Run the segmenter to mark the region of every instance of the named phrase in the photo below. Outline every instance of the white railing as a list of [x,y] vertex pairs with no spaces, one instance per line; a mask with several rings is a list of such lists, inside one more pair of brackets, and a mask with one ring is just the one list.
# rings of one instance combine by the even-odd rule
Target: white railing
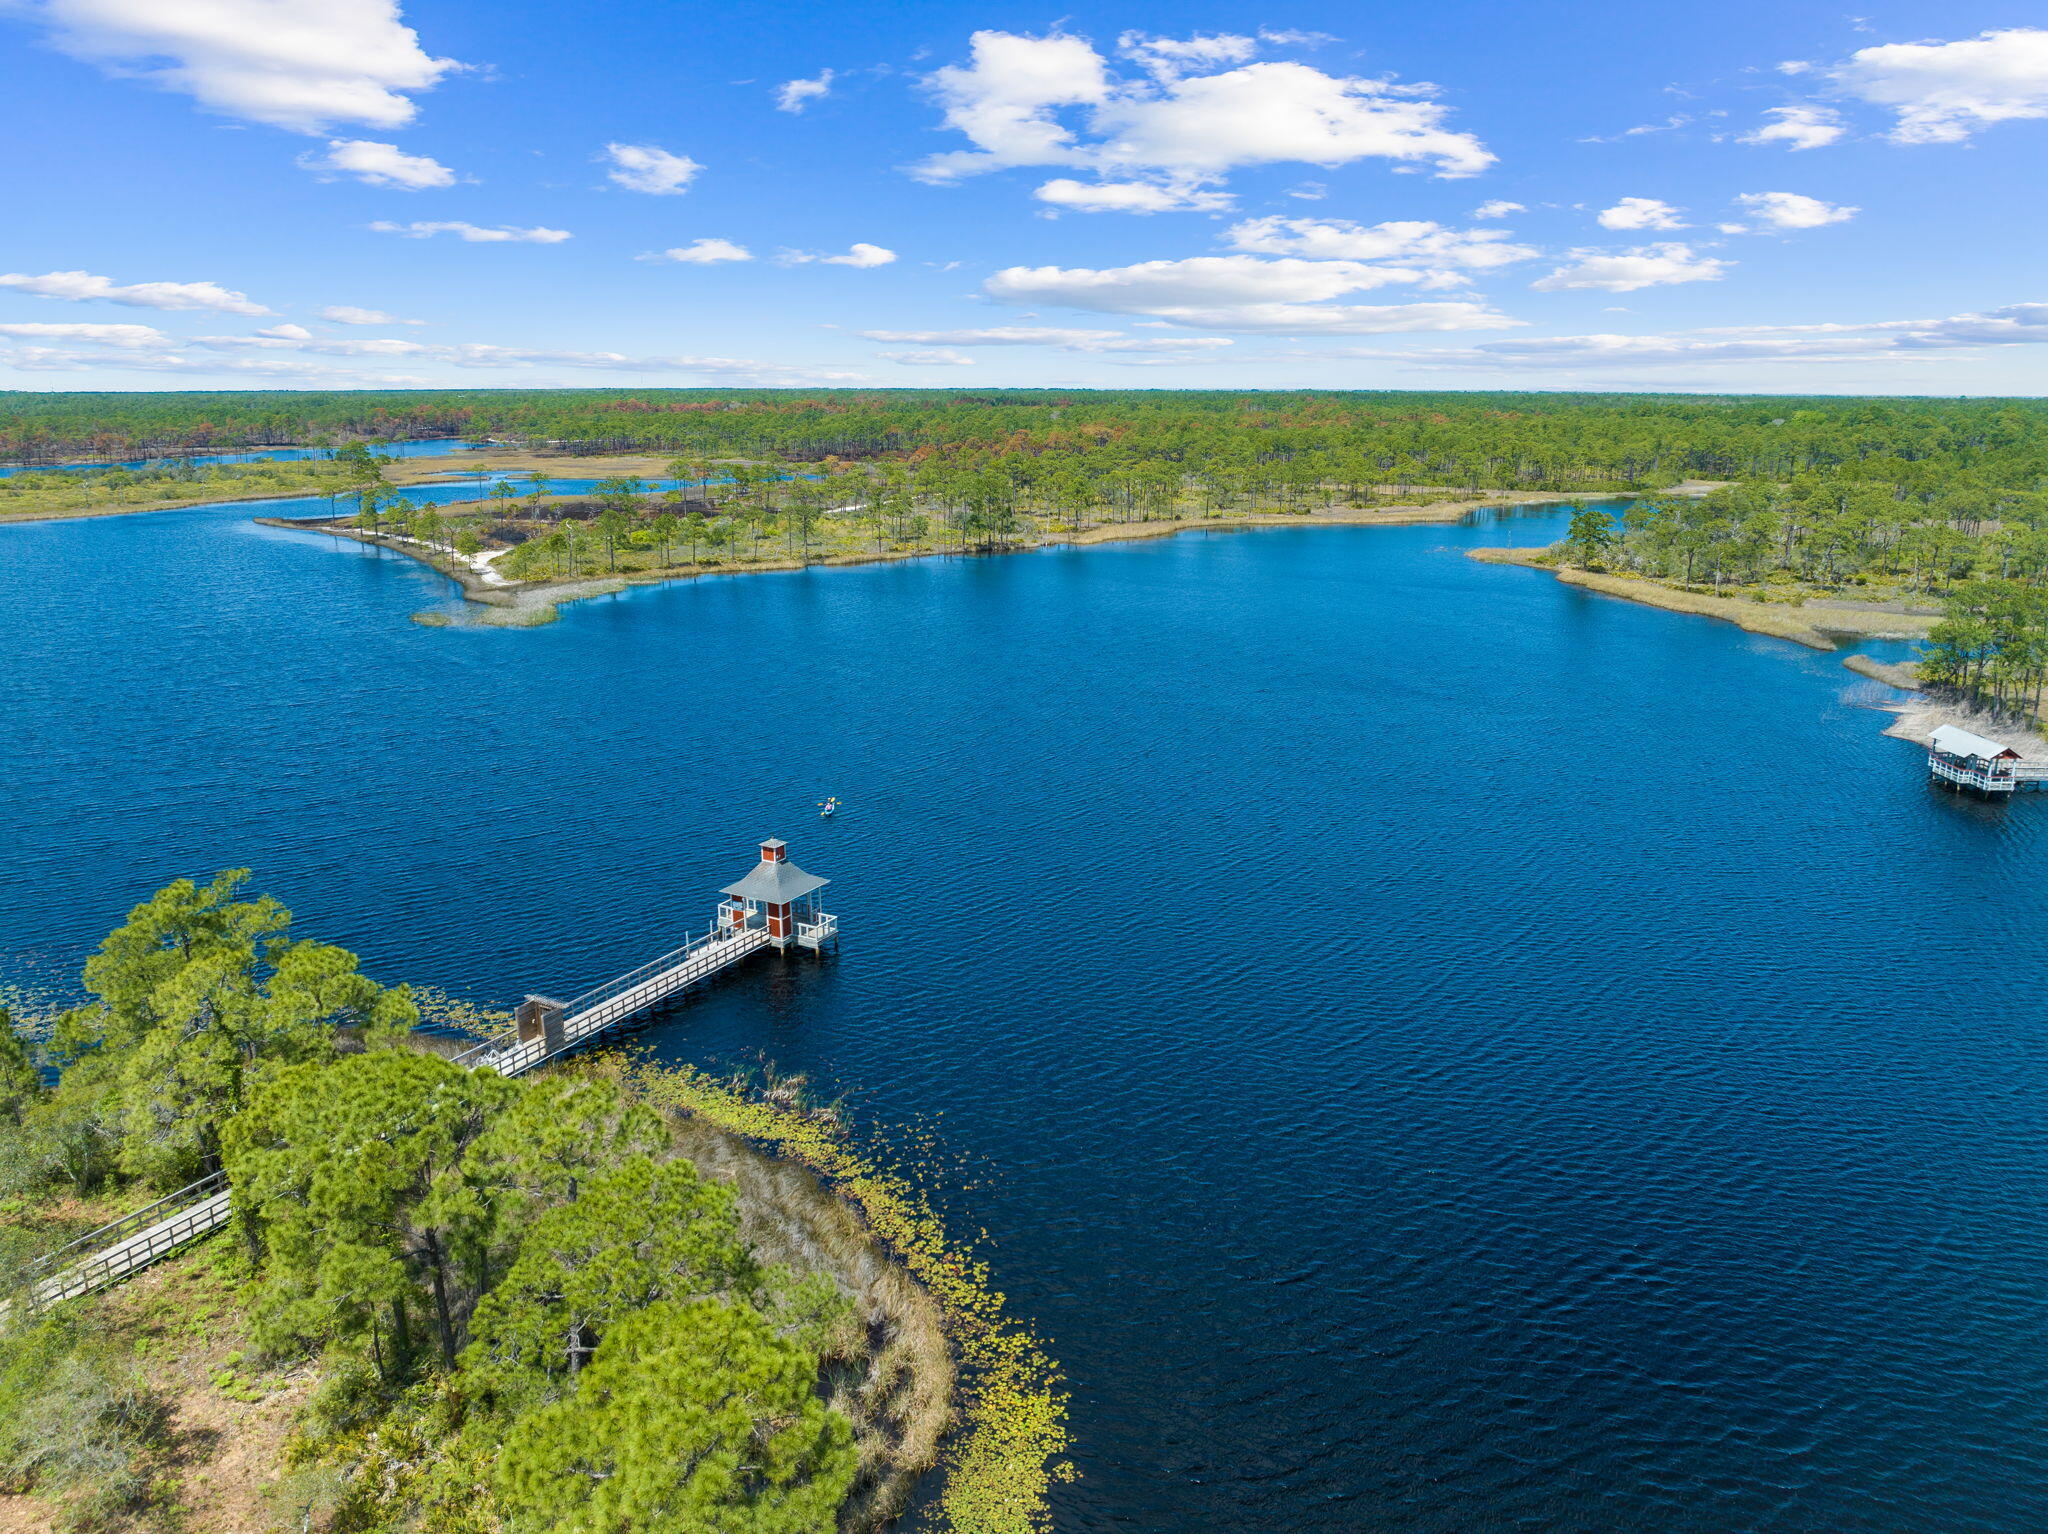
[[165,1219],[48,1278],[30,1284],[26,1298],[32,1309],[79,1296],[109,1285],[228,1221],[231,1212],[230,1195],[224,1186],[219,1191]]
[[226,1188],[225,1173],[216,1172],[121,1218],[92,1230],[30,1264],[26,1271],[32,1274],[47,1270],[84,1251],[103,1249],[149,1227],[166,1221],[185,1208]]
[[836,916],[825,913],[818,913],[814,921],[799,921],[797,928],[797,937],[800,945],[815,948],[837,936],[838,922]]
[[547,1035],[508,1046],[485,1045],[456,1057],[458,1063],[493,1069],[506,1076],[520,1074],[575,1047],[767,944],[768,936],[761,928],[748,927],[704,935],[657,961],[581,996],[567,1006],[552,1048]]
[[2011,792],[2016,779],[2009,773],[1994,774],[1987,768],[1972,768],[1953,763],[1938,756],[1929,755],[1929,770],[1937,777],[1956,784],[1989,792]]
[[[508,1045],[492,1039],[454,1057],[454,1063],[496,1070],[505,1076],[518,1075],[576,1047],[715,972],[768,945],[771,939],[752,913],[744,922],[699,936],[670,953],[580,995],[567,1003],[551,1049],[547,1037]],[[217,1173],[92,1232],[31,1265],[23,1297],[31,1309],[86,1294],[128,1276],[180,1246],[225,1224],[231,1216],[231,1197],[223,1174]],[[813,945],[837,933],[837,918],[820,912],[816,921],[799,924],[799,941]],[[111,1240],[111,1244],[55,1273],[48,1271],[83,1246]]]

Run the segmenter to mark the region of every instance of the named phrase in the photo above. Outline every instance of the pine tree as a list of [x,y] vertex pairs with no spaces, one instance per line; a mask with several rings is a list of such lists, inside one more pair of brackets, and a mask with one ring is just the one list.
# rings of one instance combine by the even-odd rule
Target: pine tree
[[797,1344],[777,1337],[765,1319],[747,1308],[707,1300],[657,1302],[618,1321],[569,1395],[521,1417],[508,1436],[493,1479],[514,1530],[562,1534],[828,1534],[858,1465],[850,1425],[816,1397],[816,1358]]

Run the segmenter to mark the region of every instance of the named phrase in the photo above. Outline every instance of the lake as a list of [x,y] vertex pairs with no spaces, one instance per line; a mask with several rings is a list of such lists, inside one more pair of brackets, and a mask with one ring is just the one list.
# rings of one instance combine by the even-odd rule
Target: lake
[[59,989],[126,907],[171,878],[248,864],[311,933],[360,950],[370,971],[497,1004],[604,980],[698,931],[766,834],[832,883],[842,951],[762,962],[694,1000],[648,1037],[670,1058],[805,1071],[878,1133],[932,1132],[950,1218],[985,1232],[1000,1284],[1066,1367],[1080,1480],[1056,1490],[1056,1526],[1071,1531],[2032,1531],[2048,1525],[2048,1052],[2041,1048],[2048,935],[2048,801],[1988,805],[1939,794],[1839,658],[1461,558],[1465,547],[1556,537],[1550,511],[1447,527],[1285,529],[673,584],[575,605],[543,630],[421,628],[408,614],[448,603],[449,583],[407,558],[253,523],[248,506],[0,527],[8,621],[0,642],[11,876],[0,896],[8,981]]

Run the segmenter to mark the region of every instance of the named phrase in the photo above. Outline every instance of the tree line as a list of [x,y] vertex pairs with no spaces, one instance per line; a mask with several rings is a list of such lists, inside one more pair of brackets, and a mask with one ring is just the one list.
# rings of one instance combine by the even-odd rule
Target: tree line
[[1697,498],[1648,496],[1615,512],[1584,505],[1573,516],[1558,555],[1569,564],[1655,579],[1686,587],[1797,602],[1821,593],[1939,606],[1940,615],[1920,659],[1922,679],[2008,713],[2040,717],[2048,676],[2048,486],[2007,487],[1978,474],[1958,473],[1935,489],[1871,483],[1830,474],[1799,475],[1787,482],[1745,481]]
[[[318,1358],[322,1375],[294,1454],[343,1471],[330,1529],[691,1531],[791,1534],[829,1530],[859,1466],[851,1424],[819,1394],[820,1363],[862,1346],[851,1302],[830,1278],[763,1266],[739,1235],[734,1194],[675,1153],[666,1121],[602,1074],[568,1071],[517,1082],[410,1047],[418,1012],[407,989],[369,981],[348,951],[292,934],[289,913],[271,898],[247,898],[239,870],[202,885],[180,880],[137,907],[85,965],[90,1004],[67,1011],[33,1048],[0,1013],[0,1174],[12,1199],[173,1186],[212,1169],[228,1173],[248,1332],[269,1359]],[[0,1344],[0,1472],[59,1500],[86,1523],[112,1520],[147,1496],[138,1479],[164,1415],[71,1301],[31,1319],[18,1288]]]
[[1649,495],[1614,513],[1596,507],[1580,509],[1565,543],[1572,561],[1693,585],[1767,586],[1775,583],[1838,591],[1853,586],[1886,585],[1917,593],[1939,593],[1973,574],[2036,582],[2048,575],[2048,488],[2010,488],[1984,476],[1959,472],[1930,487],[1876,482],[1831,474],[1801,474],[1785,482],[1745,480],[1698,497]]
[[1229,462],[1251,472],[1293,472],[1307,461],[1349,465],[1375,483],[1456,488],[1582,491],[1659,489],[1688,479],[1787,478],[1812,470],[1923,489],[1960,470],[2017,486],[2048,476],[2048,402],[2029,400],[1886,399],[1525,393],[1130,391],[445,390],[404,392],[0,395],[0,460],[46,462],[64,457],[452,436],[579,453],[604,451],[811,461],[1065,455],[1083,460],[1107,449],[1142,464],[1191,466]]

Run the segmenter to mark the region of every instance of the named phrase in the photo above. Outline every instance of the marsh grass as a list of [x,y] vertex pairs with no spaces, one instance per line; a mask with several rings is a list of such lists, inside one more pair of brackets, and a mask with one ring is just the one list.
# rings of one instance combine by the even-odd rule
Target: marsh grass
[[1059,1368],[1030,1329],[1010,1314],[986,1264],[951,1234],[909,1177],[859,1147],[835,1115],[766,1099],[738,1080],[720,1079],[690,1066],[614,1065],[652,1104],[754,1142],[775,1156],[805,1168],[848,1204],[935,1302],[964,1374],[958,1433],[948,1449],[938,1503],[944,1526],[955,1534],[1036,1534],[1049,1528],[1048,1494],[1054,1479],[1071,1479],[1075,1472],[1063,1457],[1068,1446],[1067,1395]]

